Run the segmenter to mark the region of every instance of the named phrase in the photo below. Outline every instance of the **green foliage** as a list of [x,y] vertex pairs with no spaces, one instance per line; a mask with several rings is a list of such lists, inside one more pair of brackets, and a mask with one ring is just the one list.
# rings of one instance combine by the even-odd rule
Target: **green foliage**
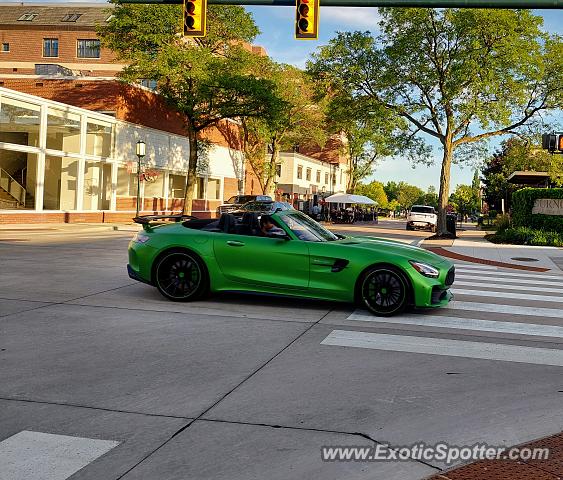
[[479,199],[478,194],[472,186],[466,185],[457,185],[456,189],[450,196],[449,202],[460,214],[467,214],[479,210]]
[[388,200],[382,183],[377,181],[372,181],[371,183],[367,184],[360,183],[356,185],[356,187],[353,193],[366,196],[370,198],[378,203],[378,207],[385,209],[388,207]]
[[368,108],[384,107],[413,127],[409,140],[422,142],[414,151],[419,151],[418,160],[430,161],[421,134],[432,136],[441,144],[443,150],[440,195],[439,233],[445,233],[445,209],[448,201],[451,163],[464,150],[475,148],[491,137],[520,132],[538,118],[543,111],[560,109],[563,102],[563,43],[558,36],[549,36],[540,30],[542,19],[528,10],[382,8],[381,34],[375,38],[368,32],[341,32],[315,54],[308,69],[330,81],[335,89],[346,91]]
[[223,119],[250,118],[277,119],[284,105],[283,100],[276,96],[274,82],[264,78],[256,70],[257,57],[243,48],[241,43],[250,41],[259,33],[251,15],[240,6],[212,6],[208,11],[208,33],[204,39],[186,39],[180,34],[181,20],[181,7],[173,5],[124,5],[117,2],[112,12],[112,20],[98,30],[103,45],[113,50],[119,59],[128,64],[119,75],[125,82],[136,83],[141,79],[156,80],[158,93],[184,116],[190,147],[190,151],[184,212],[190,213],[197,172],[199,132],[211,126],[218,126]]
[[559,216],[538,214],[532,214],[532,209],[536,199],[542,198],[563,199],[563,188],[546,189],[534,188],[524,188],[513,193],[512,204],[512,218],[514,226],[519,227],[528,227],[536,229],[549,230],[563,233],[563,216]]
[[495,222],[496,227],[498,232],[502,232],[510,228],[511,224],[511,220],[509,215],[507,214],[503,214],[501,215],[496,217]]
[[510,228],[485,236],[486,239],[494,243],[525,245],[563,247],[563,233],[554,231],[539,230],[527,227],[517,227],[515,228]]
[[407,210],[411,208],[414,204],[420,203],[421,199],[423,198],[424,194],[423,190],[416,186],[407,184],[404,182],[399,182],[399,187],[397,195],[397,200],[403,209]]

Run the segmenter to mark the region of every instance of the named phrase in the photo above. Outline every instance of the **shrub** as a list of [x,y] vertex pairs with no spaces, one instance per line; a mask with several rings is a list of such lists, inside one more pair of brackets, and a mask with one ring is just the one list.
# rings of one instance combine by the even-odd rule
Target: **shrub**
[[494,210],[489,210],[488,217],[491,219],[495,219],[497,217],[498,213],[497,211],[493,209]]
[[514,228],[508,228],[502,231],[497,231],[497,234],[488,235],[484,238],[494,243],[501,243],[523,245],[550,246],[563,247],[563,233],[551,231],[539,230],[527,227],[518,227]]
[[502,232],[510,228],[511,223],[509,215],[505,214],[496,217],[495,223],[498,232]]
[[513,193],[512,198],[512,222],[515,227],[530,227],[534,229],[538,229],[563,233],[563,216],[536,214],[532,214],[532,210],[536,199],[541,198],[546,198],[563,199],[563,188],[544,189],[536,188],[524,188]]

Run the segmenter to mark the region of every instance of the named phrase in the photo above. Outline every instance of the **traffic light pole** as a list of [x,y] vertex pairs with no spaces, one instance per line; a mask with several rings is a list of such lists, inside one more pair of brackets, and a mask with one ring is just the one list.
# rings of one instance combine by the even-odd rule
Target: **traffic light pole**
[[[563,0],[321,0],[321,6],[376,7],[417,7],[440,8],[498,8],[510,9],[514,8],[519,9],[523,8],[527,9],[531,8],[538,9],[559,9],[563,8]],[[295,0],[208,0],[208,4],[239,5],[245,5],[296,6]],[[138,4],[182,4],[184,0],[120,0],[119,3]]]

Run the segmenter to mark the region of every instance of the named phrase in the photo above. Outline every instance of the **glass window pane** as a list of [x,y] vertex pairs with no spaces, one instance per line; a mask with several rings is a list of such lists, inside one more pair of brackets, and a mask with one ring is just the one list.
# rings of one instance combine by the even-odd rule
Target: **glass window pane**
[[147,198],[151,197],[154,198],[163,198],[164,177],[164,173],[163,171],[150,168],[145,168],[143,176],[144,186],[144,197]]
[[80,115],[61,110],[49,108],[48,112],[47,139],[47,148],[50,149],[68,152],[79,153],[80,149]]
[[85,162],[84,169],[83,210],[109,210],[111,192],[111,164],[99,162]]
[[186,176],[182,175],[178,175],[170,174],[169,177],[169,198],[184,198],[185,194]]
[[29,153],[13,151],[5,149],[0,149],[0,187],[3,191],[0,197],[0,209],[9,209],[22,208],[31,209],[35,208],[35,193],[36,183],[37,155]]
[[137,196],[137,175],[132,170],[125,167],[118,167],[117,196]]
[[78,166],[78,160],[73,158],[52,156],[45,156],[45,172],[43,202],[43,208],[47,210],[76,210],[76,197]]
[[220,191],[221,183],[220,179],[209,179],[207,185],[207,199],[210,200],[219,200],[220,198]]
[[58,39],[50,38],[46,38],[48,39],[44,39],[43,43],[43,56],[46,57],[58,57]]
[[40,113],[40,106],[5,97],[0,98],[0,141],[3,142],[37,147],[39,143]]
[[111,157],[111,149],[113,125],[92,119],[88,119],[87,125],[86,154],[104,157]]
[[79,39],[77,42],[77,54],[78,58],[100,58],[100,41],[95,39]]

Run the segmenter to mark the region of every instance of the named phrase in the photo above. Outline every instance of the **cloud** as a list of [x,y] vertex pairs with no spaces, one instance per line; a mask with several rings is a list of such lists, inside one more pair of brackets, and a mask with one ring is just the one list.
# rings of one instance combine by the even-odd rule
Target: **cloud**
[[321,25],[325,21],[336,25],[336,30],[350,30],[359,28],[374,31],[378,30],[378,25],[380,18],[377,8],[363,7],[321,7],[320,16]]

